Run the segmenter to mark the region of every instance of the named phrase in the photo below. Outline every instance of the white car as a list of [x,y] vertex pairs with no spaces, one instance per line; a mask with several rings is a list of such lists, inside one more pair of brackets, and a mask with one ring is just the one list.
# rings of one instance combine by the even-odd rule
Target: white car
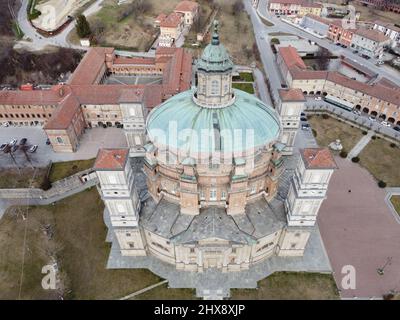
[[313,100],[320,101],[323,99],[321,97],[315,97],[315,99]]
[[382,121],[381,124],[382,125],[386,127],[391,127],[390,123],[386,122],[387,121]]
[[39,145],[35,145],[31,146],[28,150],[28,152],[33,153],[37,150],[38,146]]
[[11,146],[11,147],[15,145],[17,145],[15,144],[19,141],[16,139],[14,139],[9,142],[9,146]]
[[377,119],[371,116],[370,116],[367,118],[371,121],[375,122],[376,120]]

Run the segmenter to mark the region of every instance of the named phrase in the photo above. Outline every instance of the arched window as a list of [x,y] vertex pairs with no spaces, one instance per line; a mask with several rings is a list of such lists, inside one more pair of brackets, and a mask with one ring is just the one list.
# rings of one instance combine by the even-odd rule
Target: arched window
[[218,94],[219,92],[219,81],[217,80],[212,80],[211,85],[211,94],[214,95]]

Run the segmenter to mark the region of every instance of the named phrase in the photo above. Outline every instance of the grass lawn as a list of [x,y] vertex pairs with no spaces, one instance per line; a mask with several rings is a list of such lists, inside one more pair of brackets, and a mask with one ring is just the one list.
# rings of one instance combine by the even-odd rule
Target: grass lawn
[[240,73],[239,74],[240,78],[242,81],[253,82],[254,82],[254,78],[252,73],[246,72],[242,72]]
[[[26,226],[26,241],[25,260],[21,291],[21,299],[49,299],[58,298],[55,291],[42,289],[41,281],[44,276],[41,272],[42,267],[52,261],[51,257],[55,258],[59,266],[65,298],[74,299],[116,299],[161,281],[161,279],[147,270],[140,269],[110,270],[106,269],[106,265],[110,248],[109,244],[105,242],[106,230],[102,216],[104,206],[95,187],[58,202],[54,205],[28,207],[13,207],[8,210],[0,221],[0,299],[18,299],[20,278],[21,278],[24,231]],[[44,226],[49,226],[53,235],[50,239],[44,232]],[[27,214],[28,219],[22,220],[22,213]]]
[[53,163],[50,171],[49,178],[51,183],[62,179],[72,175],[76,173],[90,168],[94,166],[95,159],[91,159],[87,160],[83,160],[63,162],[59,162]]
[[340,139],[342,144],[345,151],[349,152],[362,137],[362,132],[360,129],[352,127],[348,124],[335,119],[336,118],[329,117],[325,119],[320,115],[310,115],[308,120],[310,125],[316,134],[316,139],[319,146],[324,147],[328,147],[329,144],[337,139]]
[[361,165],[367,169],[376,179],[385,181],[389,187],[396,187],[400,186],[400,150],[398,147],[392,148],[387,140],[380,139],[371,140],[368,144],[362,151],[359,156]]
[[254,94],[254,88],[252,83],[232,83],[232,87],[236,89],[238,89],[247,92],[251,94]]
[[132,300],[188,300],[197,299],[195,289],[169,289],[168,284],[164,284],[132,298]]
[[258,282],[258,290],[252,289],[235,289],[231,290],[231,295],[233,300],[238,300],[242,299],[249,300],[268,300],[272,299],[287,300],[293,300],[304,299],[308,300],[327,299],[339,299],[339,297],[336,285],[332,275],[328,274],[297,272],[277,272]]
[[40,188],[43,182],[44,178],[47,173],[47,168],[38,168],[34,169],[27,167],[25,167],[18,170],[17,168],[3,168],[0,172],[0,188],[27,188],[31,187],[36,188]]
[[400,195],[396,195],[392,196],[390,200],[398,214],[400,215]]

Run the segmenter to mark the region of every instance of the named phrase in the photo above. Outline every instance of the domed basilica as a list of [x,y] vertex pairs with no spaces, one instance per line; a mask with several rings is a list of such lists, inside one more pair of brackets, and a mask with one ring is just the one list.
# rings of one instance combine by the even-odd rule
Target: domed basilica
[[275,109],[265,104],[253,95],[232,87],[232,78],[235,67],[226,49],[220,42],[216,23],[211,42],[205,49],[195,65],[195,76],[192,89],[173,96],[146,115],[146,135],[145,154],[143,158],[130,158],[129,149],[100,149],[94,168],[100,181],[99,191],[105,203],[104,219],[109,229],[108,240],[112,242],[112,255],[127,262],[120,267],[147,267],[157,261],[169,264],[177,270],[196,272],[200,273],[212,268],[221,272],[242,271],[272,257],[302,257],[313,232],[318,211],[325,197],[330,177],[336,167],[333,157],[327,149],[314,148],[298,150],[296,155],[290,155],[304,100],[296,90],[280,90],[279,106]]

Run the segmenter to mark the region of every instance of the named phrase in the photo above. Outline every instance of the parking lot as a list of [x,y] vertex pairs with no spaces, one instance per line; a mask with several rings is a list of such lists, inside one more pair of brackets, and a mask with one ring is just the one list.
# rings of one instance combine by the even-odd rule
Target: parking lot
[[[52,149],[51,145],[46,145],[47,136],[41,127],[0,127],[0,144],[7,143],[14,139],[18,139],[17,145],[22,138],[27,138],[27,145],[38,145],[38,149],[33,153],[27,153],[31,162],[29,162],[23,151],[19,149],[13,153],[15,161],[20,167],[27,166],[42,167],[47,165],[49,161],[56,162],[77,160],[90,159],[96,157],[99,148],[110,148],[127,147],[126,139],[122,129],[114,128],[98,128],[88,129],[81,139],[77,152],[73,153],[55,153]],[[0,167],[4,168],[16,166],[10,155],[0,151]]]

